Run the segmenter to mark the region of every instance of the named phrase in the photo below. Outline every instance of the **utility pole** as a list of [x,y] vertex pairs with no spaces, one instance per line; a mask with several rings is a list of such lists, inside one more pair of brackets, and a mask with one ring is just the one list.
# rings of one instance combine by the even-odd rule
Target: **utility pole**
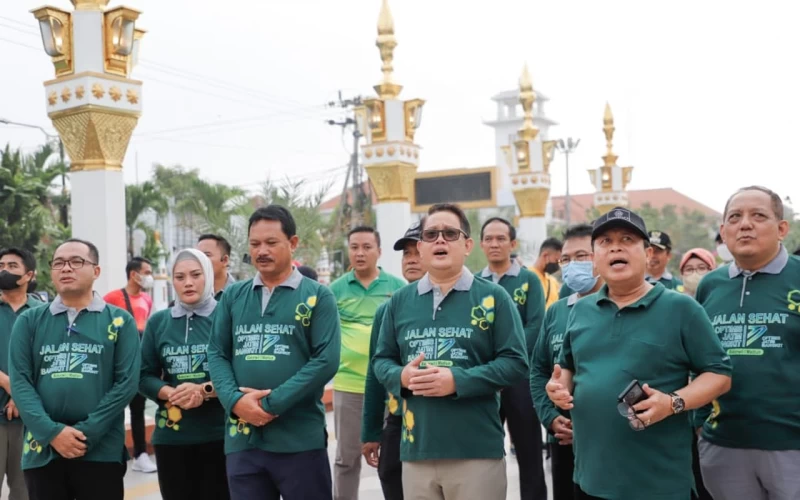
[[565,208],[565,213],[566,225],[569,226],[571,221],[571,201],[569,187],[569,155],[573,153],[580,143],[580,139],[574,140],[570,137],[565,140],[559,139],[556,144],[557,150],[565,155],[566,165],[566,185]]
[[[353,126],[353,148],[339,206],[339,213],[336,227],[333,234],[338,237],[338,230],[342,222],[343,211],[346,200],[348,182],[352,179],[352,200],[349,225],[351,228],[362,224],[364,220],[363,212],[364,208],[364,194],[362,188],[362,173],[359,163],[359,141],[362,136],[358,129],[355,117],[348,117],[342,121],[328,120],[329,125],[342,127],[343,134],[347,127]],[[339,93],[338,102],[334,101],[329,102],[329,107],[338,107],[349,110],[362,105],[362,96],[357,96],[347,99],[343,99],[341,90]]]

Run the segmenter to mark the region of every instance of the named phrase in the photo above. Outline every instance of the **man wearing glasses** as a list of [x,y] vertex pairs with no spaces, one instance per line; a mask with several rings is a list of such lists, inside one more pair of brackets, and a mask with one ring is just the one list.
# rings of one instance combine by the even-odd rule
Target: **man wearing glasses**
[[[693,490],[691,458],[690,410],[703,406],[730,389],[731,363],[702,308],[692,298],[667,290],[661,283],[649,284],[645,279],[649,240],[644,220],[626,208],[617,207],[594,221],[592,235],[593,263],[605,284],[598,292],[575,303],[570,314],[559,360],[546,387],[549,398],[562,410],[569,410],[572,420],[575,466],[576,499],[616,498],[657,498],[661,500],[686,500]],[[687,385],[690,373],[698,375]]]
[[473,247],[469,223],[463,211],[457,205],[437,204],[429,210],[418,246],[427,273],[416,283],[402,288],[388,301],[372,366],[377,378],[390,394],[400,394],[403,398],[401,446],[403,488],[406,498],[447,500],[468,498],[497,499],[506,497],[507,482],[504,455],[504,434],[499,414],[499,391],[523,380],[529,371],[522,323],[509,294],[500,286],[472,275],[463,264]]
[[560,354],[568,318],[573,306],[580,298],[598,291],[604,283],[593,268],[591,242],[592,226],[585,224],[579,224],[568,228],[564,234],[562,253],[559,261],[565,285],[576,291],[567,298],[560,299],[547,310],[541,331],[536,342],[531,360],[531,370],[530,387],[536,411],[542,423],[549,433],[553,495],[553,500],[572,500],[574,495],[573,470],[574,458],[572,444],[572,422],[567,411],[559,410],[547,396],[545,388]]
[[127,453],[125,448],[124,409],[137,391],[140,364],[138,332],[133,318],[125,311],[107,304],[93,292],[93,284],[100,274],[98,251],[92,243],[71,238],[58,247],[51,262],[51,276],[58,295],[50,305],[25,311],[17,320],[12,331],[9,362],[12,393],[25,427],[22,467],[31,500],[41,500],[58,498],[122,500],[124,496],[123,477],[126,467]]
[[[484,222],[481,231],[481,248],[486,256],[489,265],[481,271],[481,277],[501,285],[511,296],[522,321],[529,360],[541,326],[545,309],[544,292],[536,275],[511,258],[511,252],[517,247],[516,230],[510,222],[500,217],[493,217]],[[507,421],[519,468],[520,500],[547,500],[547,488],[543,469],[541,425],[534,408],[528,379],[523,379],[515,385],[504,389],[501,393],[501,421]]]

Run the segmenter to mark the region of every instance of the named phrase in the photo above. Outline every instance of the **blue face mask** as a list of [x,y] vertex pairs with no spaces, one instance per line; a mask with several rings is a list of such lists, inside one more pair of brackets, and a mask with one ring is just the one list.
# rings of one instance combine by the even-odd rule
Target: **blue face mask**
[[588,293],[597,283],[598,277],[593,276],[593,261],[574,261],[562,267],[562,276],[564,283],[571,289],[580,294]]

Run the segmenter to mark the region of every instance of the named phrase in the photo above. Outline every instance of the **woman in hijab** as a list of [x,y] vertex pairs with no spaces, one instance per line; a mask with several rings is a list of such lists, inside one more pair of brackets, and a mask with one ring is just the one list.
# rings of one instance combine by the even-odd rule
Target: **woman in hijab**
[[694,296],[698,285],[701,280],[707,273],[716,268],[716,263],[713,254],[707,250],[702,248],[695,248],[686,252],[681,259],[679,268],[681,275],[681,279],[686,293],[691,296]]
[[212,329],[213,314],[216,304],[213,294],[214,276],[211,262],[204,254],[194,249],[184,249],[177,254],[172,269],[173,285],[177,295],[174,306],[156,313],[149,319],[142,341],[142,363],[139,389],[141,393],[158,404],[155,418],[156,426],[152,436],[158,468],[158,477],[163,500],[225,500],[229,499],[223,442],[224,434],[225,412],[217,398],[208,370],[206,352]]

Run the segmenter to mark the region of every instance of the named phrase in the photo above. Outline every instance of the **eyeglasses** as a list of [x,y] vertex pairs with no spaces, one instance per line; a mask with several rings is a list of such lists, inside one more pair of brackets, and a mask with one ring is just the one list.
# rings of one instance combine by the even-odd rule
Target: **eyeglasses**
[[422,231],[421,236],[422,241],[430,243],[437,241],[441,234],[445,241],[451,242],[456,241],[460,238],[462,233],[466,239],[468,236],[463,230],[454,228],[448,228],[441,229],[427,229]]
[[647,425],[643,421],[639,419],[633,407],[624,401],[620,401],[617,406],[618,411],[620,415],[626,418],[631,428],[636,431],[641,431],[645,429]]
[[97,263],[84,259],[80,257],[73,257],[67,260],[63,259],[58,259],[54,260],[49,263],[52,270],[60,270],[64,268],[67,263],[72,270],[76,270],[80,269],[87,263],[93,266],[97,266]]
[[561,266],[567,266],[571,261],[582,262],[589,261],[593,258],[591,253],[580,253],[576,254],[574,258],[570,258],[569,256],[562,256],[558,261]]
[[687,274],[696,273],[700,275],[704,275],[710,271],[710,269],[706,267],[695,268],[686,268],[683,270],[683,274]]

